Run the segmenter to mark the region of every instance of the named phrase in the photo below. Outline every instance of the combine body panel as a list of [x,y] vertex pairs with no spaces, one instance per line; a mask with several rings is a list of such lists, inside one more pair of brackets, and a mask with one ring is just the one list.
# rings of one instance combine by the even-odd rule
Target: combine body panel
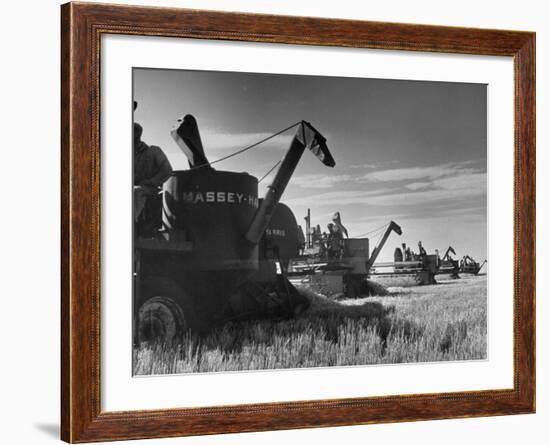
[[435,276],[438,272],[440,264],[440,260],[438,255],[424,255],[421,260],[421,265],[422,269],[416,273],[416,280],[420,285],[437,284]]
[[368,274],[370,268],[369,265],[369,238],[351,238],[349,239],[344,239],[343,254],[343,259],[350,267],[350,273],[355,274],[364,275]]
[[355,298],[368,293],[366,280],[368,276],[369,244],[369,238],[352,238],[343,240],[342,259],[332,262],[321,268],[320,273],[312,274],[310,280],[310,285],[315,291],[325,295],[341,295],[347,298]]
[[298,225],[295,216],[288,206],[280,202],[277,206],[260,242],[260,261],[267,260],[276,259],[281,262],[284,268],[288,268],[289,259],[299,256],[300,241],[298,231]]
[[192,242],[194,247],[192,254],[187,258],[188,264],[184,267],[199,271],[215,271],[222,270],[235,271],[239,275],[241,270],[245,273],[258,268],[258,245],[243,242],[242,234],[247,230],[259,206],[257,178],[244,173],[197,169],[174,172],[173,176],[165,183],[164,190],[163,220],[168,238],[179,238],[183,236],[188,241]]
[[[242,234],[250,224],[258,207],[257,188],[257,179],[247,174],[221,171],[198,169],[174,172],[173,176],[165,183],[164,192],[163,218],[166,229],[166,242],[160,242],[159,249],[140,249],[140,281],[157,283],[171,281],[173,288],[179,288],[178,302],[185,298],[185,304],[193,307],[193,321],[200,330],[220,319],[225,309],[227,289],[236,289],[258,269],[258,246],[242,241]],[[170,248],[183,242],[192,247],[189,252],[171,252]],[[142,298],[150,298],[146,293]],[[144,303],[139,301],[138,306]]]
[[287,278],[286,271],[288,267],[289,259],[297,255],[299,251],[299,243],[297,223],[293,213],[286,205],[279,202],[275,207],[270,221],[259,243],[259,268],[230,297],[227,315],[228,319],[241,319],[267,317],[281,317],[297,315],[309,307],[309,301],[297,291]]

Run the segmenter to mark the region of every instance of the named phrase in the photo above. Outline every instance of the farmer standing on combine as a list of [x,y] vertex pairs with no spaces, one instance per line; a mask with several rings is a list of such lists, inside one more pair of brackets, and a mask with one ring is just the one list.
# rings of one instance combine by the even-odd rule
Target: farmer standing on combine
[[403,253],[401,249],[402,248],[396,247],[394,251],[394,262],[402,262],[403,260]]
[[[168,159],[160,147],[156,146],[150,146],[141,140],[143,129],[140,124],[134,123],[133,129],[134,153],[134,217],[136,236],[154,238],[162,224],[162,204],[161,187],[173,172],[172,167]],[[138,104],[134,102],[134,110]]]
[[328,256],[329,260],[340,260],[342,256],[343,235],[338,226],[334,224],[330,223],[327,226],[329,232],[327,242]]
[[341,221],[341,217],[339,212],[336,212],[333,216],[332,220],[335,227],[339,230],[343,237],[345,235],[346,238],[349,238],[348,232],[346,228],[342,223]]
[[441,263],[441,259],[439,254],[439,250],[437,249],[435,249],[436,261],[436,268],[439,269]]
[[426,251],[422,245],[422,243],[420,240],[418,243],[419,253],[419,255],[421,259],[427,255]]

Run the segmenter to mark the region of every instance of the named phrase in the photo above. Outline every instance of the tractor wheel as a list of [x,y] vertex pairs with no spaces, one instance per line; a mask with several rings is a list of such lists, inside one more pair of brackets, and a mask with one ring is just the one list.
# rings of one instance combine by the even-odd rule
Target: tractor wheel
[[137,332],[138,338],[138,343],[156,341],[168,343],[177,339],[183,331],[186,325],[184,313],[175,301],[168,297],[158,296],[149,299],[140,307],[138,315],[138,328]]
[[136,336],[137,344],[144,342],[158,341],[168,343],[178,339],[186,332],[195,328],[196,319],[190,299],[176,283],[158,279],[144,281],[141,290],[141,303],[137,315]]

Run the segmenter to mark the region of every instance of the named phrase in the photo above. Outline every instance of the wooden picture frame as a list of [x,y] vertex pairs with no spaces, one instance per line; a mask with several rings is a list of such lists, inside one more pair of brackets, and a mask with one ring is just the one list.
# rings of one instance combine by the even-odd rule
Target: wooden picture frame
[[[61,320],[61,437],[69,443],[84,442],[346,425],[528,413],[535,412],[535,33],[526,32],[460,28],[327,19],[84,3],[68,3],[61,7],[61,125],[62,169]],[[100,401],[100,183],[100,39],[103,34],[117,34],[311,45],[487,55],[513,56],[515,77],[514,280],[514,389],[323,400],[126,412],[102,412]]]

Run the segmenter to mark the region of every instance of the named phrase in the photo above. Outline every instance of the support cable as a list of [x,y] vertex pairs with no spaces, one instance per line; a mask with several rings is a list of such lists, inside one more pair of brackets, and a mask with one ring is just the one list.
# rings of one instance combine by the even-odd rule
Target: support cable
[[378,232],[386,228],[387,228],[388,224],[386,224],[382,226],[357,236],[357,238],[360,238],[373,233]]
[[255,148],[261,144],[289,130],[301,124],[302,121],[299,121],[284,129],[257,142],[237,151],[232,153],[228,155],[208,163],[201,164],[193,167],[190,169],[196,169],[204,167],[207,167],[243,153],[251,149]]
[[269,169],[265,175],[261,177],[261,178],[258,182],[258,184],[262,182],[280,163],[281,165],[282,160],[279,160]]

